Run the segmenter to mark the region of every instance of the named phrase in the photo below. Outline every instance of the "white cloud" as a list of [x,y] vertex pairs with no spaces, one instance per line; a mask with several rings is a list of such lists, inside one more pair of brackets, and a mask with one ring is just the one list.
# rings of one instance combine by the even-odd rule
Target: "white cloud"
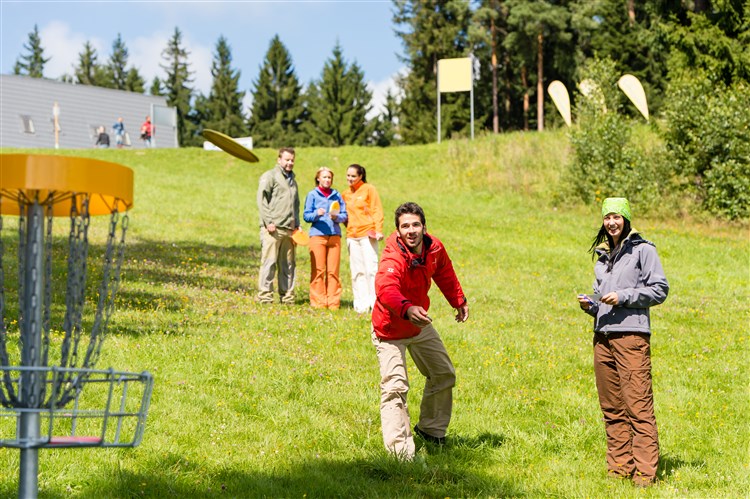
[[73,75],[75,67],[78,63],[78,56],[83,50],[84,45],[88,40],[96,50],[100,62],[105,61],[109,55],[106,44],[98,38],[87,38],[84,34],[72,32],[69,24],[59,21],[53,21],[40,28],[39,32],[45,56],[50,58],[44,68],[45,76],[51,78],[58,78],[65,74]]
[[[166,77],[165,72],[161,65],[165,63],[162,54],[174,33],[155,32],[149,36],[138,37],[131,43],[126,42],[130,54],[129,63],[137,68],[141,75],[146,80],[148,88],[156,75],[162,80]],[[192,73],[193,80],[192,84],[193,88],[207,95],[210,90],[212,79],[210,71],[213,56],[211,47],[194,43],[183,31],[182,45],[189,53],[189,68]]]
[[392,95],[399,95],[400,91],[397,85],[396,81],[399,76],[405,73],[406,69],[402,68],[396,73],[384,80],[377,82],[368,82],[368,88],[372,93],[372,109],[366,118],[371,119],[382,113],[385,109],[386,95],[390,89]]
[[162,61],[161,53],[167,45],[169,37],[166,33],[156,32],[148,36],[140,36],[131,42],[126,40],[129,53],[129,64],[137,68],[137,69],[146,82],[147,89],[149,89],[155,76],[159,76],[160,80],[164,78],[164,72],[160,65]]
[[[82,33],[73,32],[67,23],[55,20],[39,29],[45,56],[51,58],[45,66],[45,77],[58,78],[66,74],[72,75],[85,43],[89,41],[96,50],[100,64],[106,63],[110,57],[112,49],[111,45],[96,37],[88,37]],[[141,36],[133,40],[123,40],[129,52],[128,67],[136,67],[146,82],[147,90],[156,75],[162,80],[166,74],[159,64],[163,64],[162,53],[173,33],[156,32],[148,36]],[[189,57],[190,69],[193,73],[193,88],[207,95],[213,81],[210,73],[213,47],[197,44],[183,33],[183,46],[190,53]]]

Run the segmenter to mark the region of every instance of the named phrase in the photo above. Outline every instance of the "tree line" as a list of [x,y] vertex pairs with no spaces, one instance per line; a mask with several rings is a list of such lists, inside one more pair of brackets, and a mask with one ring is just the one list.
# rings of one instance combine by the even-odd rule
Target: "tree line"
[[[181,31],[176,27],[161,56],[164,75],[147,84],[136,68],[128,65],[128,50],[119,33],[112,45],[112,54],[104,61],[89,42],[85,42],[72,75],[63,76],[64,81],[166,96],[168,104],[177,109],[179,142],[184,146],[201,144],[200,130],[210,127],[233,136],[251,135],[257,147],[275,147],[288,144],[325,146],[414,144],[435,141],[437,132],[436,101],[436,71],[438,59],[472,56],[480,63],[474,91],[476,124],[479,129],[495,133],[557,126],[562,122],[544,93],[550,81],[561,80],[569,90],[575,89],[583,68],[593,59],[612,60],[614,72],[635,74],[644,85],[653,114],[663,109],[665,91],[670,82],[689,73],[726,86],[750,81],[750,0],[544,0],[393,0],[393,25],[404,47],[400,58],[409,70],[397,79],[397,93],[388,93],[384,107],[376,117],[369,118],[372,97],[359,64],[346,60],[342,46],[336,44],[318,79],[302,86],[295,72],[291,55],[277,35],[271,40],[259,72],[252,85],[253,105],[246,113],[242,104],[246,91],[239,88],[240,71],[232,66],[232,48],[222,35],[216,43],[211,70],[213,83],[207,96],[194,89],[189,53],[183,44]],[[446,137],[468,137],[470,126],[469,93],[442,94],[441,127]],[[46,59],[36,25],[13,72],[41,78]]]

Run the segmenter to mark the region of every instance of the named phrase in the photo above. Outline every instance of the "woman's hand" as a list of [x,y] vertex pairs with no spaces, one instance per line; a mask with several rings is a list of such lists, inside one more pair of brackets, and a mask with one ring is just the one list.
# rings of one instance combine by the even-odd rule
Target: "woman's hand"
[[613,291],[601,297],[601,302],[611,305],[616,305],[620,302],[619,301],[617,293]]
[[316,212],[319,217],[322,217],[326,212],[327,211],[323,208],[318,208],[317,212]]
[[592,301],[589,299],[587,295],[583,294],[579,294],[577,297],[580,307],[584,310],[586,310],[590,309],[592,305]]

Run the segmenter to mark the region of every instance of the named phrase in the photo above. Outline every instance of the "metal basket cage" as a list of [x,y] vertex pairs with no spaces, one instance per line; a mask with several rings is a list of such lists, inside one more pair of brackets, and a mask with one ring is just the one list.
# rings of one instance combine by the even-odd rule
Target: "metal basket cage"
[[[43,407],[34,408],[22,407],[0,407],[0,447],[7,447],[25,449],[42,448],[89,447],[133,447],[138,445],[142,439],[153,387],[153,377],[149,372],[133,373],[119,371],[76,368],[9,366],[0,366],[0,375],[5,383],[13,383],[19,394],[25,380],[32,376],[40,377],[44,380],[46,392],[50,395]],[[39,435],[22,435],[21,420],[32,416],[39,419]],[[72,389],[74,396],[65,404],[59,403],[63,393]]]

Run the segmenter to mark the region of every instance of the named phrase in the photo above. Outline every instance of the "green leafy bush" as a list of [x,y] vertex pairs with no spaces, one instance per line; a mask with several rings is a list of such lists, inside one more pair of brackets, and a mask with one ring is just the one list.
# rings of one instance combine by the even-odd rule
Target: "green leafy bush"
[[750,111],[750,87],[741,81],[728,87],[714,82],[704,77],[693,75],[673,82],[665,111],[666,120],[663,135],[668,153],[668,158],[684,189],[697,195],[706,210],[714,214],[730,219],[742,219],[750,216]]
[[656,200],[660,194],[665,177],[658,161],[651,161],[642,145],[633,138],[633,122],[620,113],[622,97],[616,83],[618,78],[613,60],[605,59],[592,61],[581,71],[582,91],[577,95],[576,104],[577,126],[572,129],[570,138],[575,154],[568,170],[565,189],[586,202],[598,202],[609,196],[624,196],[644,206]]

